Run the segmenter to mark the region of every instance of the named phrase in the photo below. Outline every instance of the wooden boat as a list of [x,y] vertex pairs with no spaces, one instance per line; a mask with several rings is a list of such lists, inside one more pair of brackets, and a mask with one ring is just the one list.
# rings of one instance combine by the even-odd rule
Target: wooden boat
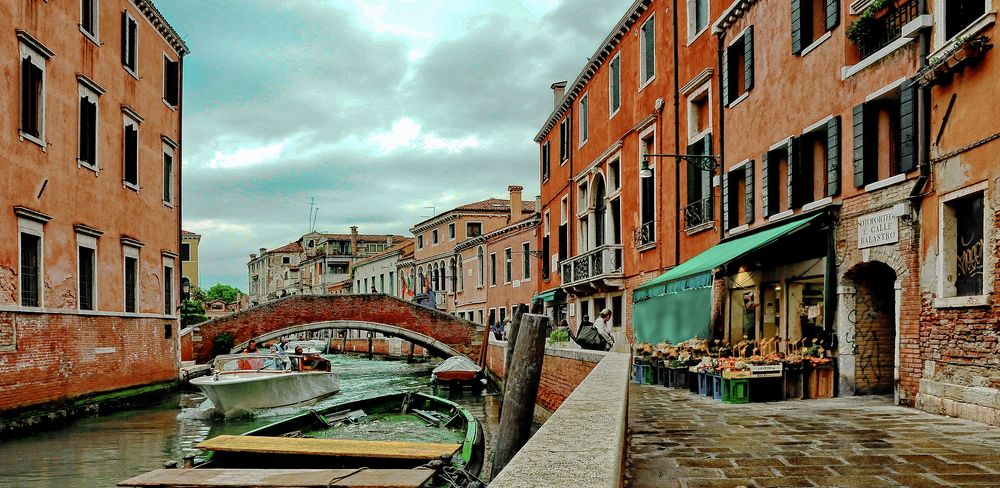
[[486,384],[482,381],[482,369],[476,364],[470,360],[462,356],[454,356],[444,361],[432,371],[431,380],[432,384],[440,386],[458,387],[469,386],[476,388],[481,388]]
[[238,436],[224,435],[210,439],[197,445],[206,454],[191,465],[196,469],[161,469],[121,482],[119,486],[147,487],[156,486],[198,486],[211,487],[234,486],[326,486],[336,480],[336,486],[396,486],[400,487],[479,486],[476,477],[484,464],[485,441],[482,427],[469,411],[448,400],[420,393],[396,393],[351,402],[308,412],[255,429]]
[[339,377],[331,371],[330,361],[315,355],[282,355],[267,353],[220,355],[214,360],[211,375],[192,379],[190,383],[200,388],[212,402],[219,413],[230,416],[255,410],[293,405],[331,395],[339,390]]

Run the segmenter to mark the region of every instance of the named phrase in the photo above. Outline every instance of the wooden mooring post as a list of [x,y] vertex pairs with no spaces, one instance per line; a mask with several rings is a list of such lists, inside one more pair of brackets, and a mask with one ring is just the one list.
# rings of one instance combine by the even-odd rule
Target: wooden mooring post
[[543,315],[531,314],[523,314],[518,329],[516,347],[507,366],[504,383],[504,392],[497,440],[491,472],[494,476],[502,470],[529,438],[545,351],[545,341],[549,318]]
[[407,358],[407,363],[413,363],[414,346],[413,342],[408,341],[409,347]]
[[368,332],[368,358],[369,360],[373,359],[373,334],[372,332]]

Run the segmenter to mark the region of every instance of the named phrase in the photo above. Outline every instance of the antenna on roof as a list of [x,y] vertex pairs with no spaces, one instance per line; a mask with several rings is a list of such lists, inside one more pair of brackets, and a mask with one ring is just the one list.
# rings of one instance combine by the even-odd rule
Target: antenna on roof
[[311,197],[309,204],[310,208],[309,219],[309,232],[315,231],[315,224],[318,213],[319,208],[315,201],[315,197]]
[[436,216],[436,206],[426,206],[425,209],[429,209],[432,211],[430,216],[420,216],[426,218],[430,218]]

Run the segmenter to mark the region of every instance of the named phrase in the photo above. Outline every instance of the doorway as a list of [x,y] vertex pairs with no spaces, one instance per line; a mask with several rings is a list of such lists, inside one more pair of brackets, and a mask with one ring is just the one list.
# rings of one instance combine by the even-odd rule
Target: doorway
[[860,395],[893,394],[897,383],[897,308],[896,273],[890,266],[879,262],[869,262],[857,266],[846,274],[844,278],[854,283],[855,297],[852,310],[848,310],[847,319],[853,327],[853,337],[848,338],[852,346],[855,360],[855,394]]

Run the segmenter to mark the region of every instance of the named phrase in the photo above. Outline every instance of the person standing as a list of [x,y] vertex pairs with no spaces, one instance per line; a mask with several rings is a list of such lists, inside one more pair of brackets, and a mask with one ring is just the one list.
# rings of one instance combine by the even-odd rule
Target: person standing
[[594,326],[598,333],[606,342],[605,350],[610,350],[614,344],[614,339],[611,334],[612,326],[612,311],[606,308],[599,313],[598,319],[594,322]]

